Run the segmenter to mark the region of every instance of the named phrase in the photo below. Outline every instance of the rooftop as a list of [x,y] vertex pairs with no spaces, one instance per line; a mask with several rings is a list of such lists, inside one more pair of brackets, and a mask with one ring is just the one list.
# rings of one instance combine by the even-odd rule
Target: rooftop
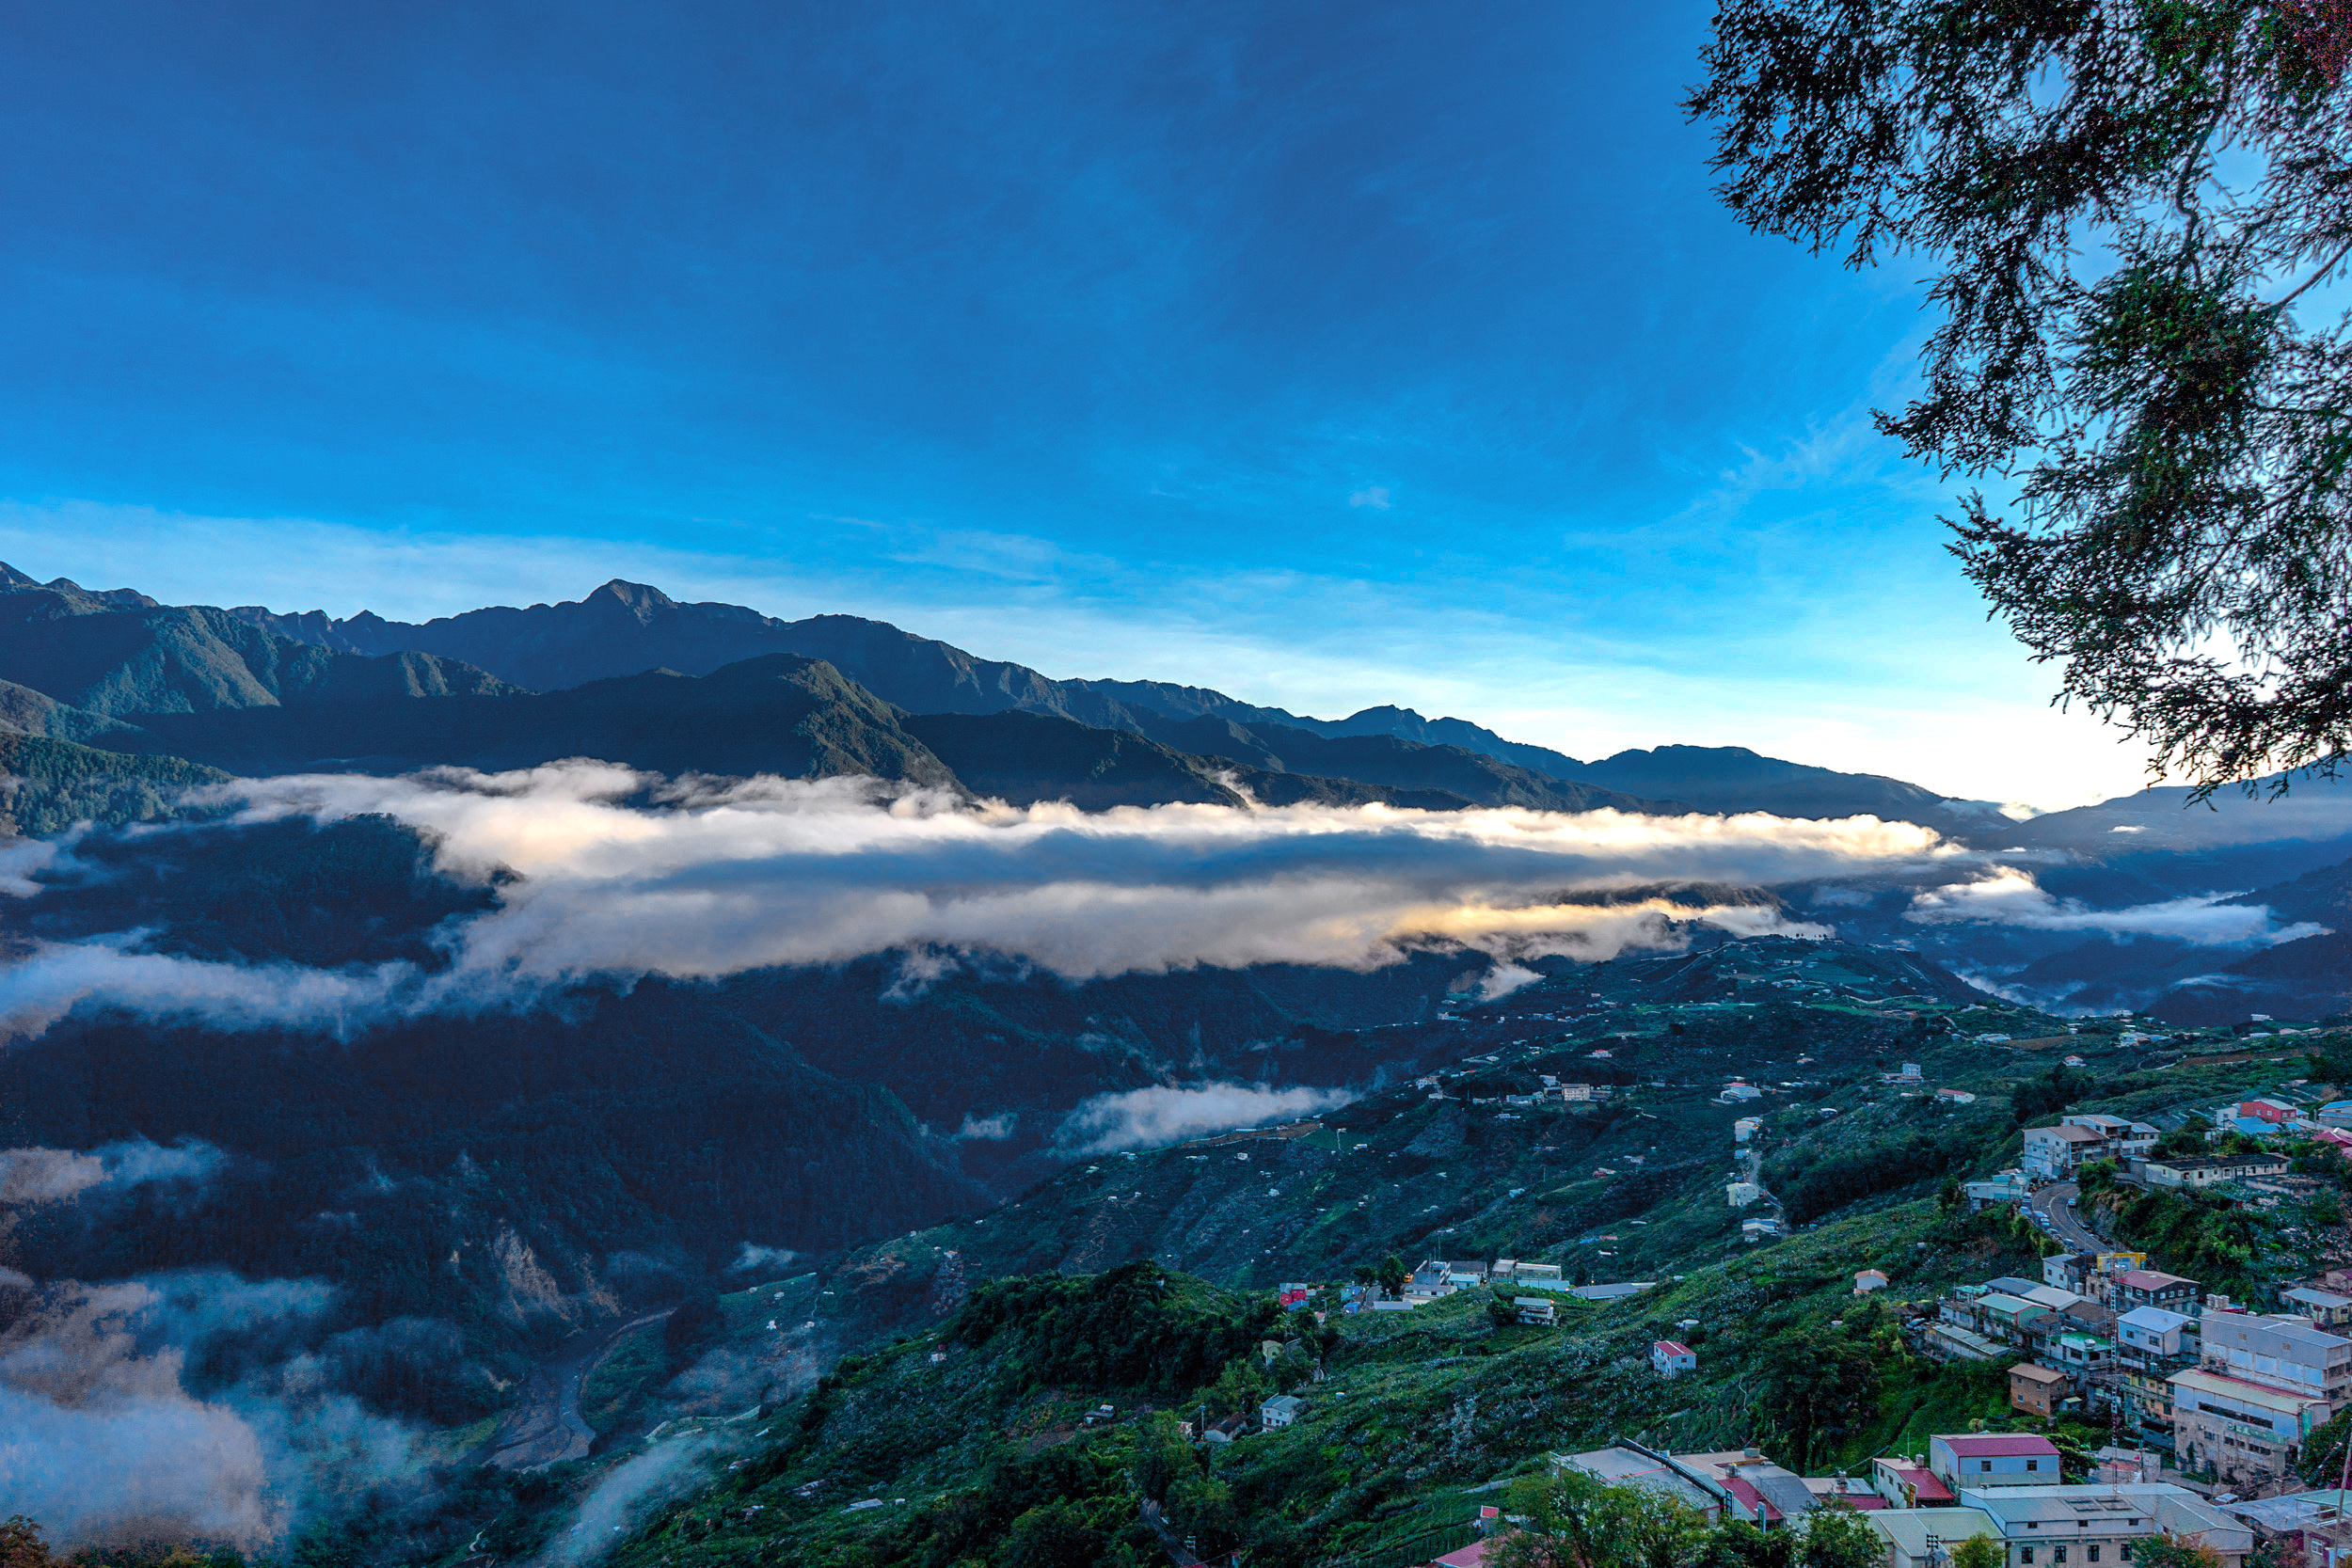
[[1930,1551],[1979,1534],[1999,1539],[2001,1532],[1992,1516],[1977,1508],[1942,1506],[1934,1508],[1891,1509],[1871,1513],[1868,1523],[1914,1560],[1926,1556]]
[[2058,1451],[2047,1437],[2022,1433],[1965,1433],[1934,1436],[1931,1441],[1944,1443],[1958,1459],[2027,1456],[2042,1457],[2057,1456]]
[[2288,1414],[2294,1413],[2310,1404],[2324,1402],[2316,1397],[2281,1391],[2234,1378],[2198,1370],[2190,1370],[2173,1374],[2168,1381],[2171,1386],[2234,1400],[2242,1403]]
[[2118,1283],[2132,1289],[2153,1291],[2160,1291],[2180,1287],[2197,1288],[2197,1281],[2159,1271],[2140,1269],[2120,1271],[2113,1276]]
[[2176,1328],[2190,1324],[2197,1320],[2186,1315],[2152,1306],[2142,1306],[2122,1315],[2118,1319],[2119,1325],[2126,1325],[2155,1333],[2168,1333]]

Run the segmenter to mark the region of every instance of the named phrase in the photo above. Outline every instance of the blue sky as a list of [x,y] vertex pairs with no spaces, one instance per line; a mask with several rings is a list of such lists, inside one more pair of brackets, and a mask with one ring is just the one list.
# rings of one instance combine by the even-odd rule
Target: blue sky
[[2085,719],[2046,710],[2050,682],[1983,613],[1940,547],[1940,488],[1869,431],[1867,408],[1903,394],[1922,324],[1912,268],[1859,276],[1736,227],[1709,195],[1704,135],[1677,114],[1709,13],[1706,5],[737,5],[97,4],[14,9],[0,40],[0,556],[25,570],[181,599],[414,616],[579,594],[614,574],[781,613],[865,612],[1060,674],[1158,675],[1323,714],[1389,700],[1468,717],[1582,756],[1668,741],[1738,745],[1994,799],[2062,804],[2132,787],[2139,755]]

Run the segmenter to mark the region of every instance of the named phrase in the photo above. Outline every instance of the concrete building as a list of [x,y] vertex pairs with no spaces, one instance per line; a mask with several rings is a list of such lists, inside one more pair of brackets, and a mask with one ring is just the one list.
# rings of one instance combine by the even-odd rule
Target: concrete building
[[2285,1155],[2265,1155],[2153,1160],[2143,1161],[2139,1173],[2150,1187],[2198,1190],[2218,1184],[2285,1174],[2290,1164]]
[[2086,1128],[2099,1133],[2107,1143],[2102,1156],[2121,1160],[2144,1157],[2162,1134],[2152,1125],[2112,1116],[2097,1114],[2079,1114],[2062,1117],[2062,1124]]
[[1979,1509],[1947,1506],[1929,1508],[1891,1508],[1870,1513],[1867,1521],[1889,1546],[1888,1568],[1948,1568],[1952,1547],[1976,1535],[2001,1541],[2000,1528],[1991,1515]]
[[2327,1420],[2329,1411],[2327,1402],[2200,1370],[2175,1372],[2168,1381],[2172,1394],[2175,1460],[2184,1470],[2210,1470],[2230,1483],[2253,1483],[2283,1476],[2310,1433]]
[[2294,1314],[2311,1319],[2318,1326],[2331,1330],[2352,1323],[2352,1298],[2328,1291],[2306,1287],[2298,1287],[2280,1292],[2281,1300]]
[[2184,1314],[2196,1311],[2201,1290],[2198,1281],[2158,1271],[2134,1267],[2106,1275],[2108,1303],[2120,1315],[2141,1307],[2155,1307]]
[[1277,1430],[1293,1424],[1307,1410],[1307,1402],[1295,1396],[1279,1395],[1263,1402],[1260,1408],[1261,1426],[1265,1430]]
[[1927,1466],[1906,1459],[1880,1456],[1871,1461],[1871,1484],[1894,1510],[1917,1510],[1947,1508],[1956,1500],[1953,1491]]
[[2122,1314],[2117,1319],[2117,1336],[2121,1355],[2126,1364],[2147,1369],[2197,1352],[2196,1320],[2183,1313],[2153,1307],[2142,1307]]
[[2228,1313],[2205,1315],[2201,1323],[2201,1365],[2205,1370],[2340,1405],[2352,1399],[2352,1339],[2328,1332],[2296,1317]]
[[2021,1172],[2004,1172],[1991,1179],[1963,1182],[1962,1186],[1963,1196],[1972,1212],[2023,1201],[2030,1194],[2030,1188]]
[[2072,1379],[2067,1372],[2031,1363],[2018,1363],[2009,1370],[2010,1407],[2048,1419],[2061,1414],[2073,1394]]
[[2069,1176],[2084,1162],[2103,1156],[2108,1140],[2094,1129],[2060,1124],[2054,1127],[2027,1128],[2024,1133],[2023,1169],[2032,1178],[2053,1180]]
[[2026,1433],[1956,1433],[1931,1436],[1927,1463],[1931,1473],[1955,1494],[1964,1486],[2058,1485],[2061,1482],[2059,1451],[2048,1438]]
[[1697,1369],[1695,1353],[1687,1345],[1678,1341],[1661,1339],[1653,1343],[1650,1358],[1653,1368],[1660,1375],[1670,1378]]
[[2253,1544],[2252,1531],[2185,1488],[2167,1484],[2138,1485],[2085,1484],[2038,1488],[1963,1489],[1960,1505],[1987,1513],[2005,1547],[2008,1568],[2125,1568],[2137,1543],[2160,1535],[2199,1542],[2214,1550],[2225,1568],[2242,1568]]

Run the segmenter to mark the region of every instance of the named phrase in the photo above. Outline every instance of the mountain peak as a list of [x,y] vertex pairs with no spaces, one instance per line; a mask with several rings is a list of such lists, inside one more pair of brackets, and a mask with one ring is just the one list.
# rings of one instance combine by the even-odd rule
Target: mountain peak
[[675,602],[659,588],[614,578],[593,592],[584,602],[592,605],[603,601],[618,605],[642,623],[649,622],[658,613],[678,608]]

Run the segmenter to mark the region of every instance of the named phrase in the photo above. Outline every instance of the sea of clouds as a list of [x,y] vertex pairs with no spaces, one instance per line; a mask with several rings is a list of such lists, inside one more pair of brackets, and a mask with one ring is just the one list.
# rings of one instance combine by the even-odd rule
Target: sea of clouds
[[[1546,954],[1595,959],[1682,942],[1680,925],[1826,935],[1758,906],[1589,901],[1599,891],[1680,883],[1753,884],[1922,871],[1970,858],[1923,827],[1880,821],[1487,810],[1171,805],[1086,814],[1060,803],[1014,808],[853,780],[671,781],[584,761],[496,775],[447,768],[402,778],[297,775],[223,786],[238,820],[387,814],[429,834],[441,870],[467,879],[508,872],[495,909],[440,932],[452,963],[436,974],[401,963],[339,971],[206,962],[144,950],[139,931],[39,944],[0,973],[0,1022],[29,1035],[86,1002],[242,1028],[284,1024],[345,1032],[394,1012],[508,1006],[591,975],[719,976],[767,966],[835,962],[883,952],[930,949],[1008,955],[1067,979],[1276,962],[1372,969],[1430,945],[1481,948],[1502,963]],[[72,837],[8,850],[0,886],[24,893],[77,872]],[[1500,987],[1533,974],[1501,969]]]

